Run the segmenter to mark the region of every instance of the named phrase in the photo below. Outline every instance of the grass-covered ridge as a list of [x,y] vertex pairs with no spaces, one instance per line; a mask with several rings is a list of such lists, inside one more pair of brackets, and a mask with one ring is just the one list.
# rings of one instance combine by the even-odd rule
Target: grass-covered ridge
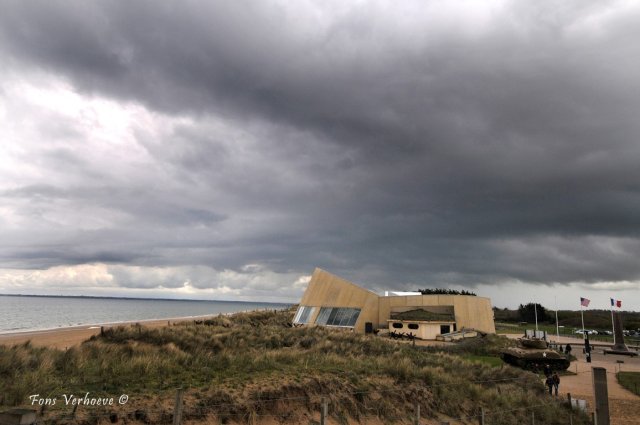
[[618,372],[617,377],[618,381],[623,387],[637,395],[640,396],[640,372]]
[[[104,336],[92,338],[80,346],[64,351],[34,347],[28,344],[0,348],[0,404],[4,406],[26,405],[30,394],[38,393],[43,397],[88,391],[96,395],[128,394],[133,398],[118,413],[134,410],[148,410],[150,423],[169,422],[175,387],[187,388],[185,417],[191,420],[214,418],[219,421],[258,421],[264,415],[275,415],[282,423],[309,423],[309,416],[319,410],[321,397],[330,400],[330,413],[334,418],[352,422],[367,417],[378,417],[385,423],[392,423],[401,418],[406,421],[418,402],[425,418],[474,416],[482,406],[495,424],[525,423],[530,417],[532,406],[545,405],[535,408],[537,424],[564,424],[568,415],[564,407],[547,396],[541,382],[535,375],[510,367],[501,368],[475,361],[468,361],[456,353],[434,352],[390,341],[385,338],[323,328],[290,328],[291,312],[256,312],[216,318],[197,324],[193,322],[153,329],[137,326],[125,326],[106,330]],[[478,340],[472,349],[463,353],[485,354]],[[587,423],[585,418],[574,416],[574,424]],[[65,406],[56,406],[50,410],[53,415]]]

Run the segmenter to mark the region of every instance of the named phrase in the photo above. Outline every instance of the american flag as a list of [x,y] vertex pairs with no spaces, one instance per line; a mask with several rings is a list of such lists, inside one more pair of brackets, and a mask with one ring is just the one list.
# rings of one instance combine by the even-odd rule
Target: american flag
[[582,297],[580,299],[581,306],[588,307],[590,302],[590,300]]

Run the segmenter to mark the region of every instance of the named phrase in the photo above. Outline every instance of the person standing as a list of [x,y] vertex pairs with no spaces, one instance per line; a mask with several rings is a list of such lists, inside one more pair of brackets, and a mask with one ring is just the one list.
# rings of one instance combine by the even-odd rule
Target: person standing
[[552,376],[553,384],[553,386],[555,390],[555,395],[557,398],[558,394],[560,381],[559,374],[558,376],[557,372],[554,372]]
[[553,395],[554,380],[553,379],[552,375],[548,375],[545,382],[549,390],[549,394],[552,395]]

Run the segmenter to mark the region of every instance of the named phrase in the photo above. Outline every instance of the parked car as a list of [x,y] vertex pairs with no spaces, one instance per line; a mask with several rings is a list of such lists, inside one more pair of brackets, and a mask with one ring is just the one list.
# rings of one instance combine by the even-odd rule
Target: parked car
[[578,334],[583,334],[583,332],[588,335],[597,335],[599,332],[595,330],[586,329],[583,331],[582,329],[578,329],[573,333]]

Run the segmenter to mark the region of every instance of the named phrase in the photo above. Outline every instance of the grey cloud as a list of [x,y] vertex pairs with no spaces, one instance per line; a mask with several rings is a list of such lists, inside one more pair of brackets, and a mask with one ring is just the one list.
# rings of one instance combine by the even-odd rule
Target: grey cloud
[[[51,211],[43,198],[67,200],[69,209],[83,203],[102,208],[106,224],[95,230],[62,236],[64,246],[80,245],[87,255],[46,254],[42,264],[94,261],[133,263],[147,266],[184,265],[239,270],[246,264],[264,264],[277,273],[309,273],[316,265],[384,287],[414,283],[478,284],[512,279],[540,283],[638,279],[640,267],[629,259],[638,253],[640,198],[638,98],[637,32],[640,10],[620,4],[610,10],[596,3],[571,2],[553,6],[514,1],[491,15],[474,18],[454,9],[436,16],[435,3],[414,3],[410,14],[376,7],[342,7],[335,13],[327,6],[192,2],[135,2],[126,3],[4,2],[0,22],[0,50],[13,59],[10,66],[49,73],[68,80],[81,94],[140,104],[163,117],[184,121],[160,133],[136,127],[135,143],[147,153],[149,163],[123,168],[123,177],[108,169],[95,171],[94,162],[63,146],[40,157],[45,167],[64,166],[82,182],[61,182],[3,190],[2,197],[14,199],[18,211]],[[71,124],[47,121],[59,140],[80,138]],[[599,245],[604,239],[618,248],[613,253]],[[30,206],[15,200],[20,197],[43,202]]]

